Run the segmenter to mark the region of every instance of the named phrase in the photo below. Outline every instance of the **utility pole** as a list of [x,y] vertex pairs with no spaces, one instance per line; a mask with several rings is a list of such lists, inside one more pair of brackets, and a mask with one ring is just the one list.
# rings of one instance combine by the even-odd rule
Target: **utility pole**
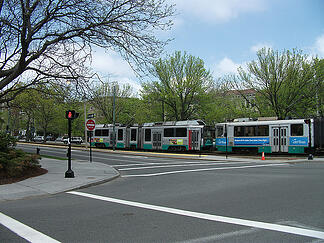
[[227,146],[228,142],[228,137],[227,128],[227,124],[225,124],[225,133],[226,141],[225,139],[226,153],[226,160],[228,157],[228,144]]
[[86,123],[87,119],[86,104],[86,99],[84,99],[84,122],[85,138],[85,147],[87,150],[88,146],[87,132]]
[[313,160],[313,156],[311,144],[312,140],[311,126],[312,120],[310,119],[305,119],[304,121],[308,126],[309,133],[308,136],[308,150],[309,154],[308,156],[308,160]]
[[114,84],[113,89],[113,151],[115,151],[116,141],[115,123],[115,101],[116,91],[116,87]]

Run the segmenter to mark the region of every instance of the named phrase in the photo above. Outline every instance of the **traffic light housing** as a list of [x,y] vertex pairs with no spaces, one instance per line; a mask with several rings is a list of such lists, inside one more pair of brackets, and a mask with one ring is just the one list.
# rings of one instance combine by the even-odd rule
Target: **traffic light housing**
[[79,117],[79,113],[75,112],[75,110],[69,110],[67,111],[66,112],[66,119],[72,119],[70,120],[75,119]]

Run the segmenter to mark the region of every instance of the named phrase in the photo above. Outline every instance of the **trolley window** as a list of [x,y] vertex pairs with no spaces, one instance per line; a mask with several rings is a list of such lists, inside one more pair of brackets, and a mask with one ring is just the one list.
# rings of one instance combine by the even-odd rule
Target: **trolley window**
[[223,136],[224,134],[223,135],[224,131],[224,127],[222,126],[217,126],[216,129],[216,136],[219,137]]
[[267,125],[263,125],[261,126],[257,126],[257,136],[269,136],[269,126]]
[[176,128],[176,136],[174,137],[187,137],[187,128]]
[[249,137],[256,136],[256,134],[255,130],[256,126],[246,126],[244,130],[244,135],[245,137]]
[[151,141],[151,129],[145,129],[145,141]]
[[102,134],[102,130],[100,129],[96,129],[95,132],[95,136],[101,136]]
[[174,137],[174,128],[165,128],[164,131],[164,137]]
[[234,127],[234,136],[237,137],[246,137],[265,136],[269,136],[269,126],[267,125],[264,125],[260,126],[238,126]]
[[303,136],[303,124],[291,124],[291,136]]
[[118,129],[118,140],[123,140],[123,129]]
[[109,130],[105,129],[103,130],[102,131],[102,136],[104,136],[108,137],[109,135]]
[[244,135],[244,126],[235,126],[234,129],[234,136],[237,137],[243,137]]
[[203,137],[206,138],[215,138],[215,128],[210,126],[205,126],[203,129]]
[[137,133],[136,129],[131,129],[131,141],[136,141],[136,137]]

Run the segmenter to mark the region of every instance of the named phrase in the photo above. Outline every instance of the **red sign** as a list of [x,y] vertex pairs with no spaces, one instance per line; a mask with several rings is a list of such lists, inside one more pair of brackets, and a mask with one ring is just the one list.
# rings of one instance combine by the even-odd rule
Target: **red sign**
[[91,119],[89,119],[88,121],[87,119],[86,126],[87,130],[89,131],[93,131],[95,128],[95,121]]

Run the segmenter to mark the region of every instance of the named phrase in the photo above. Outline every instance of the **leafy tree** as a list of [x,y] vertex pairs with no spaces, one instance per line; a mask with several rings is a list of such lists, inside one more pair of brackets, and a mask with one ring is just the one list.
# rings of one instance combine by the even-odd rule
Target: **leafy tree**
[[[248,63],[246,72],[243,68],[239,68],[239,74],[237,79],[232,80],[233,86],[238,90],[243,88],[248,89],[254,89],[257,93],[258,98],[251,104],[256,106],[261,114],[264,109],[264,105],[270,108],[275,115],[280,119],[284,119],[288,116],[300,116],[305,115],[305,110],[301,111],[299,108],[309,108],[309,103],[313,95],[316,88],[314,80],[314,70],[312,61],[308,61],[307,55],[303,55],[301,51],[295,49],[291,51],[288,50],[281,53],[270,49],[262,48],[257,54],[257,60]],[[256,101],[262,101],[261,103],[257,103]]]
[[116,82],[102,82],[101,84],[89,90],[88,97],[90,102],[96,110],[97,114],[97,118],[99,118],[101,123],[113,123],[113,103],[114,91],[115,93],[115,111],[116,121],[120,123],[128,123],[133,120],[131,111],[128,115],[128,118],[124,116],[124,119],[121,119],[122,115],[120,114],[125,113],[125,103],[128,98],[132,96],[133,91],[130,85],[120,85]]
[[132,124],[136,123],[138,124],[142,124],[147,122],[156,121],[156,120],[152,112],[151,108],[144,100],[137,98],[131,97],[133,98],[128,98],[124,99],[123,104],[123,109],[119,117],[121,123],[128,124]]
[[314,99],[315,97],[316,109],[316,115],[319,116],[323,117],[324,115],[324,59],[320,59],[316,58],[314,62],[315,76],[315,81],[317,89],[316,90],[315,95],[313,94]]
[[11,107],[12,112],[15,111],[13,115],[17,114],[15,120],[22,120],[20,126],[16,128],[26,130],[26,137],[28,141],[33,137],[32,131],[34,130],[44,135],[48,135],[49,133],[57,135],[66,133],[66,125],[65,112],[69,103],[65,102],[62,96],[62,92],[58,90],[51,86],[38,85],[35,89],[26,90],[18,95],[11,103]]
[[[91,46],[97,46],[117,52],[133,66],[144,69],[153,59],[157,57],[168,40],[164,41],[157,39],[154,34],[154,30],[168,30],[172,24],[170,18],[174,13],[174,6],[167,4],[165,0],[117,0],[113,1],[73,0],[0,0],[0,51],[1,55],[0,66],[0,103],[6,100],[11,100],[25,89],[37,84],[51,83],[55,82],[63,86],[67,85],[67,80],[79,88],[88,80],[89,72],[87,68],[91,55]],[[23,86],[17,86],[18,82],[24,82]]]
[[154,65],[152,72],[155,77],[158,78],[158,81],[148,82],[143,84],[143,88],[142,95],[143,99],[148,101],[152,104],[161,104],[162,109],[161,113],[164,118],[165,115],[167,119],[178,120],[184,120],[196,118],[200,107],[200,103],[205,97],[205,93],[210,89],[212,78],[210,72],[204,67],[204,63],[200,58],[177,51],[171,56],[165,59],[159,59]]
[[34,129],[35,113],[37,109],[38,95],[39,97],[38,91],[34,90],[29,89],[31,90],[26,90],[26,91],[17,96],[15,100],[11,102],[11,105],[17,109],[19,109],[20,113],[24,115],[25,119],[22,118],[24,124],[20,127],[18,128],[25,129],[26,129],[26,138],[27,140],[31,140],[33,135],[31,131]]
[[46,95],[41,95],[37,103],[37,108],[38,108],[35,113],[36,121],[37,126],[40,127],[43,132],[44,137],[46,137],[50,128],[54,129],[53,124],[53,122],[56,118],[56,110],[55,101]]
[[231,90],[231,85],[227,81],[228,77],[215,81],[212,89],[207,93],[201,104],[201,108],[199,111],[199,116],[206,122],[211,125],[212,125],[218,122],[223,122],[226,120],[231,120],[240,117],[253,117],[257,116],[255,108],[247,105],[243,98],[237,96],[237,90]]

